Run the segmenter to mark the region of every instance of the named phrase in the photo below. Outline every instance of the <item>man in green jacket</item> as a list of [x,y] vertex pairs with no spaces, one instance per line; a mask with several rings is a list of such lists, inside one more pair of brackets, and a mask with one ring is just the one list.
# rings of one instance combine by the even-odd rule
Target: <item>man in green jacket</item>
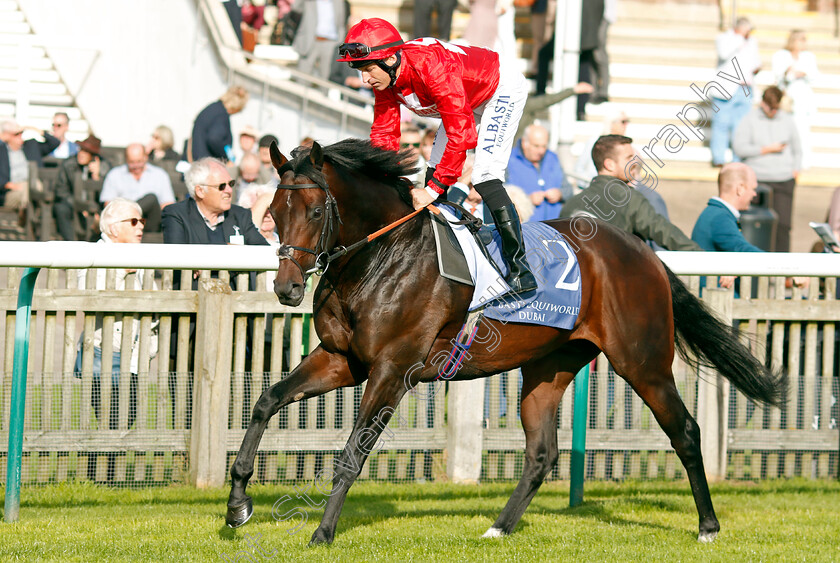
[[699,246],[665,218],[657,213],[645,197],[627,184],[633,182],[632,171],[635,155],[631,138],[621,135],[604,135],[597,140],[592,150],[592,157],[599,175],[592,179],[588,188],[568,200],[561,211],[560,218],[567,218],[582,215],[601,219],[626,232],[634,234],[644,240],[651,240],[668,250],[702,250]]

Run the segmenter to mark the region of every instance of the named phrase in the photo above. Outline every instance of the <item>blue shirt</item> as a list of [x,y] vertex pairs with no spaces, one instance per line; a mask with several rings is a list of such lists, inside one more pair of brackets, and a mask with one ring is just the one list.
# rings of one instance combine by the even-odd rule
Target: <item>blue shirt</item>
[[[557,155],[551,151],[546,151],[538,169],[522,154],[521,141],[518,141],[512,150],[507,169],[507,181],[523,189],[526,194],[557,188],[562,190],[564,200],[572,195],[571,188],[564,181],[565,176]],[[545,201],[535,208],[535,212],[529,221],[540,221],[558,218],[563,204],[562,201],[553,204]]]
[[175,202],[174,194],[169,176],[164,170],[153,165],[147,164],[139,180],[135,179],[129,171],[127,165],[121,165],[111,170],[104,179],[103,188],[100,195],[100,202],[108,202],[118,197],[122,197],[133,201],[137,201],[147,194],[154,194],[161,205]]

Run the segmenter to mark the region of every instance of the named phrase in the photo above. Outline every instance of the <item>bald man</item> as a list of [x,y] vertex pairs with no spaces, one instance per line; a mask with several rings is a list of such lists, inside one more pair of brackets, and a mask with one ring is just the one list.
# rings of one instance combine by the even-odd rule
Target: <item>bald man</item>
[[159,232],[161,227],[161,209],[175,202],[174,194],[169,176],[164,170],[148,163],[148,158],[144,146],[139,143],[134,143],[127,146],[125,152],[126,164],[114,168],[106,175],[100,197],[100,201],[104,207],[113,199],[120,197],[137,202],[141,206],[143,213],[147,220],[145,232]]
[[691,238],[707,251],[742,252],[762,252],[762,250],[748,242],[744,237],[739,228],[740,212],[748,209],[751,201],[755,197],[757,184],[756,175],[748,165],[738,162],[725,165],[719,173],[718,182],[719,196],[711,198],[695,224]]
[[559,216],[564,200],[572,195],[571,186],[564,181],[565,175],[556,152],[548,150],[549,134],[547,129],[537,124],[527,126],[521,139],[512,150],[507,169],[507,182],[521,188],[530,198],[535,210],[530,220],[535,221],[555,219]]

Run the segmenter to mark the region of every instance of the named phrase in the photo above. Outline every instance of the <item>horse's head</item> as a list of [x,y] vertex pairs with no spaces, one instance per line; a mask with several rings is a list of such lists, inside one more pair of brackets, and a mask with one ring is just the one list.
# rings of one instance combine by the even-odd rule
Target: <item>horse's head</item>
[[309,275],[325,268],[327,252],[332,248],[338,235],[339,218],[337,204],[329,189],[323,172],[324,154],[319,144],[315,143],[309,153],[291,161],[281,154],[276,144],[272,142],[270,149],[271,159],[280,176],[280,182],[270,207],[271,214],[276,224],[281,244],[278,254],[280,261],[274,283],[274,290],[280,302],[286,305],[297,306],[303,301],[305,282]]

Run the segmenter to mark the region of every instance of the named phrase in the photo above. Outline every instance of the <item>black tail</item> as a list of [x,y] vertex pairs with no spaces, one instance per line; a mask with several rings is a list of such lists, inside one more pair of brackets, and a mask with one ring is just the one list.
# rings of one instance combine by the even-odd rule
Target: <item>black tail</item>
[[714,368],[750,399],[780,407],[786,398],[787,378],[783,372],[774,372],[765,367],[737,338],[732,327],[718,320],[698,298],[694,296],[671,270],[665,266],[670,282],[675,330],[675,342],[678,353],[690,365],[696,368],[702,366]]

